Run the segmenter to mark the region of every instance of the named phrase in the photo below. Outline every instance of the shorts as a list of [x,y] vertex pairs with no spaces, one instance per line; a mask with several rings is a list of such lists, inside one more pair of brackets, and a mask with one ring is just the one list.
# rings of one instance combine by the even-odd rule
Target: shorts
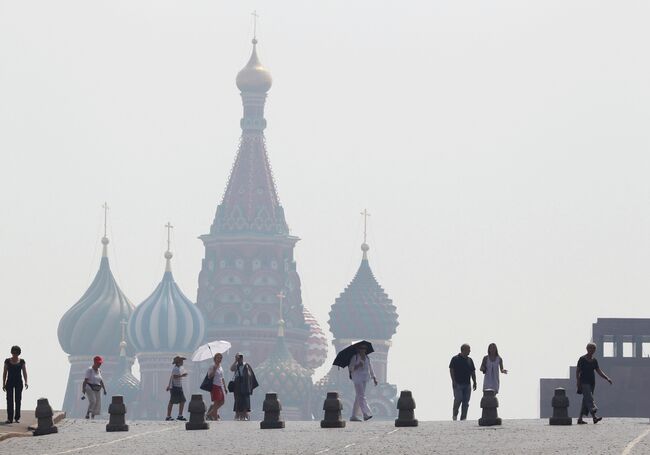
[[169,403],[172,404],[178,404],[186,402],[186,400],[182,387],[177,387],[173,386],[170,390],[170,399]]
[[221,386],[215,385],[213,383],[211,391],[211,401],[214,402],[220,402],[225,400],[225,396],[223,390]]

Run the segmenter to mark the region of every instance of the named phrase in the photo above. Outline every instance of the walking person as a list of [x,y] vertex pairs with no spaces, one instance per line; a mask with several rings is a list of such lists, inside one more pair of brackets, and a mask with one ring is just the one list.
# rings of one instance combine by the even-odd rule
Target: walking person
[[212,404],[207,414],[209,420],[221,420],[218,410],[225,403],[225,395],[227,394],[227,390],[225,382],[223,369],[221,365],[223,357],[221,353],[216,353],[213,359],[215,363],[208,369],[208,377],[212,379],[211,399]]
[[[454,396],[453,411],[453,421],[457,420],[459,408],[462,404],[460,420],[466,420],[472,390],[476,390],[477,386],[475,371],[475,367],[473,361],[469,356],[471,350],[469,344],[463,344],[460,349],[460,353],[452,358],[449,365],[451,379]],[[470,389],[470,377],[474,385]]]
[[611,385],[614,383],[599,367],[598,362],[594,355],[596,351],[596,344],[592,343],[588,343],[586,347],[587,353],[579,358],[576,373],[578,394],[582,393],[582,401],[580,415],[577,421],[578,424],[586,424],[582,417],[591,414],[593,419],[594,425],[603,419],[599,417],[596,414],[598,410],[593,396],[595,387],[595,372]]
[[24,379],[24,388],[28,390],[28,381],[27,372],[25,364],[25,360],[20,358],[21,350],[20,346],[12,346],[10,352],[12,353],[10,358],[5,359],[4,363],[2,389],[6,392],[7,412],[7,419],[5,423],[9,424],[13,422],[19,423],[21,416],[21,405],[23,386],[23,377]]
[[101,392],[103,388],[103,395],[107,394],[103,379],[101,375],[100,368],[103,363],[103,359],[100,355],[93,358],[93,365],[86,370],[85,376],[82,385],[82,394],[88,398],[88,407],[85,419],[93,418],[101,413]]
[[186,358],[178,355],[173,358],[173,367],[168,385],[166,390],[170,392],[170,399],[168,403],[166,421],[171,421],[175,420],[171,416],[173,406],[178,403],[179,407],[179,412],[176,420],[183,421],[187,421],[183,416],[184,407],[186,400],[183,389],[182,382],[183,378],[187,377],[188,374],[183,367],[183,363]]
[[378,383],[370,359],[367,354],[367,347],[364,345],[358,345],[356,354],[352,356],[349,365],[349,375],[354,385],[355,391],[355,398],[350,421],[362,421],[358,413],[362,413],[364,422],[372,418],[371,410],[367,402],[365,394],[367,383],[372,379],[376,387]]
[[483,359],[479,370],[484,374],[483,391],[490,389],[495,391],[495,394],[498,394],[500,385],[499,373],[507,374],[508,372],[503,366],[503,361],[499,354],[497,346],[495,343],[490,343],[488,347],[488,353]]
[[246,421],[250,420],[249,414],[250,412],[250,396],[254,389],[259,385],[252,369],[249,364],[244,361],[242,353],[236,353],[234,361],[229,370],[233,372],[234,390],[234,405],[233,409],[235,413],[235,420],[240,421]]

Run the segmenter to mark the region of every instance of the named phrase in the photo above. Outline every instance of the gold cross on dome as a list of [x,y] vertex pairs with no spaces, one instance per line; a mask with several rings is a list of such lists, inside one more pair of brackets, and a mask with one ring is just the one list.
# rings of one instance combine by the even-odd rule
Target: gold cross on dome
[[285,293],[281,290],[276,296],[278,297],[280,304],[280,318],[278,324],[278,335],[282,337],[284,336],[284,329],[283,308],[283,302],[286,297]]
[[366,210],[368,209],[364,209],[361,213],[364,219],[363,241],[364,244],[367,243],[367,220],[370,215],[370,213]]
[[275,296],[279,298],[280,304],[280,314],[281,320],[283,315],[282,308],[283,302],[286,297],[286,296],[283,291],[281,291]]
[[256,11],[251,12],[251,16],[253,16],[253,40],[257,41],[256,40],[256,27],[259,16]]
[[108,236],[107,235],[107,215],[109,208],[107,202],[103,202],[105,203],[101,206],[104,210],[104,237]]
[[175,228],[173,227],[169,221],[165,226],[167,229],[167,251],[170,251],[171,237],[171,229]]

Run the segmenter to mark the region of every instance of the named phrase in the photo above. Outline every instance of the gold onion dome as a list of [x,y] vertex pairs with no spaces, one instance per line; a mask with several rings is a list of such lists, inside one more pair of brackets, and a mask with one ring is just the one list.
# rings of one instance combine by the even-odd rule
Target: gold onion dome
[[252,42],[253,46],[251,57],[246,65],[238,74],[236,78],[236,83],[241,92],[265,93],[272,87],[272,78],[270,72],[261,63],[257,54],[256,48],[257,40],[253,38]]

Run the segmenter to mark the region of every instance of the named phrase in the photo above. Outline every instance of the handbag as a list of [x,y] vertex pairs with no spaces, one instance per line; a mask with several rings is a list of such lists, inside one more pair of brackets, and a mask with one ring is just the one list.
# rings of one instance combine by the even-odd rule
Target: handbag
[[212,386],[213,380],[209,377],[207,373],[206,374],[200,386],[200,389],[208,392],[212,390]]
[[236,372],[235,372],[232,377],[232,379],[228,382],[227,387],[228,392],[234,393],[235,391],[236,386],[235,383]]
[[88,384],[93,391],[97,391],[96,392],[101,390],[101,385],[97,384]]

